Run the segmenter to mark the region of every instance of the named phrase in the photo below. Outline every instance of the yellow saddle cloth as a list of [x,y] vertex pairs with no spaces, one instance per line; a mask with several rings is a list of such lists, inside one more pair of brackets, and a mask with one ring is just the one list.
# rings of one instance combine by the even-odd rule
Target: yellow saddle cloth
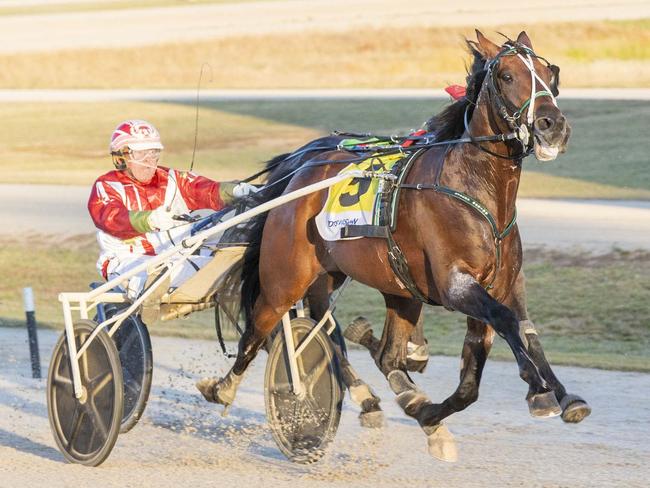
[[[379,213],[380,195],[384,180],[376,178],[351,178],[342,181],[329,188],[326,204],[316,218],[316,225],[323,240],[334,241],[342,239],[341,232],[346,226],[367,225],[378,225]],[[344,168],[339,174],[343,174],[355,170],[363,170],[377,172],[389,172],[395,163],[404,157],[402,153],[386,155],[374,155],[358,163],[352,163]],[[360,237],[350,237],[344,239],[355,239]]]

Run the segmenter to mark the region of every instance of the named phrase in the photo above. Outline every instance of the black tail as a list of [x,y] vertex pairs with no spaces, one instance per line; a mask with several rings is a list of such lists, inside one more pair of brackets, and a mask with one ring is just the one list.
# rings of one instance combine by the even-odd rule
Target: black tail
[[[316,155],[336,148],[338,144],[345,137],[337,136],[329,136],[312,141],[294,152],[277,156],[266,163],[266,168],[270,169],[265,186],[262,190],[251,197],[253,207],[269,201],[282,195],[292,179],[292,173]],[[247,328],[251,328],[253,307],[260,293],[259,264],[260,246],[264,227],[268,213],[264,213],[248,221],[246,232],[248,244],[244,257],[242,273],[241,308],[245,315]]]

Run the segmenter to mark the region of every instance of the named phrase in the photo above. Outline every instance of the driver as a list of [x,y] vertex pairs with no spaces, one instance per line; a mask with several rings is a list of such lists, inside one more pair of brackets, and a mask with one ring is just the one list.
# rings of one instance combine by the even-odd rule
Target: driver
[[[219,210],[236,199],[246,196],[257,188],[246,183],[217,182],[195,174],[158,166],[163,148],[159,132],[152,124],[143,120],[126,120],[118,125],[111,135],[110,151],[115,169],[99,177],[94,184],[88,202],[88,207],[92,220],[98,229],[97,238],[101,252],[96,266],[105,280],[113,279],[181,241],[190,234],[190,226],[177,218],[193,210],[204,209]],[[170,286],[177,287],[200,268],[202,256],[193,256],[182,265],[176,268],[172,273]],[[148,273],[144,272],[131,278],[126,289],[128,297],[132,300],[136,299],[145,287]]]

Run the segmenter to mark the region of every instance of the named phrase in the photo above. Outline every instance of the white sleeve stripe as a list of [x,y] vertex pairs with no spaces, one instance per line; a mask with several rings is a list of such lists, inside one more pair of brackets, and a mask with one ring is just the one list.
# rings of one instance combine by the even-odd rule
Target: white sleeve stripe
[[106,182],[109,186],[115,190],[120,196],[125,206],[127,204],[126,200],[126,196],[123,185],[121,183],[117,182]]

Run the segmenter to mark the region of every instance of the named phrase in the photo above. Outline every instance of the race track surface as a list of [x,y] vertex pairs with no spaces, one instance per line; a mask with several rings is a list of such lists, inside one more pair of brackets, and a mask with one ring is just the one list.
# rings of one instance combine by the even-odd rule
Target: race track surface
[[[650,473],[650,406],[645,399],[650,388],[650,375],[563,367],[555,370],[570,391],[583,395],[593,407],[593,414],[580,425],[565,425],[559,418],[540,420],[530,418],[524,398],[528,387],[520,380],[514,363],[488,361],[479,401],[467,410],[453,416],[447,424],[459,443],[459,462],[449,465],[428,456],[424,434],[396,405],[386,383],[366,353],[352,350],[351,362],[382,398],[388,424],[382,431],[362,430],[357,421],[358,410],[346,395],[340,429],[325,458],[315,465],[305,466],[289,463],[279,452],[266,425],[262,389],[266,353],[261,353],[243,384],[228,418],[220,417],[220,407],[206,403],[192,385],[201,376],[222,374],[229,367],[218,351],[216,342],[153,337],[154,381],[149,404],[141,422],[131,432],[120,436],[110,458],[96,469],[66,463],[56,447],[48,425],[45,380],[32,380],[25,330],[0,328],[0,487],[37,486],[167,487],[186,486],[252,486],[379,487],[383,486],[454,487],[645,487]],[[416,375],[416,381],[435,400],[441,400],[455,388],[459,361],[454,358],[432,357],[424,376]],[[44,376],[56,334],[51,331],[39,332]]]

